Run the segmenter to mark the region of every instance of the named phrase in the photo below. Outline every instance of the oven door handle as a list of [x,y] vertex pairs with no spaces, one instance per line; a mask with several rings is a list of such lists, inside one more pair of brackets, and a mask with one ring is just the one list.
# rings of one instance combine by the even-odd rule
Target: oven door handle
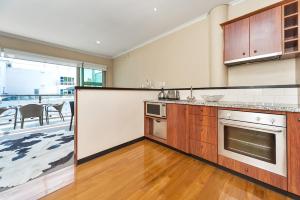
[[232,126],[237,128],[241,128],[252,129],[260,131],[266,131],[276,133],[280,133],[284,131],[282,130],[275,130],[262,128],[258,128],[249,126],[238,125],[234,124],[221,121],[219,122],[222,123],[222,124]]

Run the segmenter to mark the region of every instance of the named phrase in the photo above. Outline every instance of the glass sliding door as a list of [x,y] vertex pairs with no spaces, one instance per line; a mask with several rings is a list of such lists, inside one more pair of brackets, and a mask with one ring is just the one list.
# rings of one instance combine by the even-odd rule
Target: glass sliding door
[[[73,177],[74,159],[74,131],[73,127],[74,123],[70,124],[73,116],[70,102],[74,102],[74,88],[77,81],[76,70],[77,63],[66,65],[53,58],[46,60],[44,57],[21,52],[12,52],[14,58],[8,57],[7,52],[4,57],[0,59],[0,199],[5,199],[1,196],[19,195],[24,193],[29,194],[36,192],[40,194],[40,189],[47,186],[46,182],[43,182],[45,176],[55,178],[60,173],[67,174],[68,179]],[[33,184],[37,184],[41,183],[41,187],[32,187],[32,191],[23,191],[23,187]],[[65,184],[63,180],[55,186],[59,187]],[[11,199],[17,199],[12,196]]]
[[98,69],[87,67],[83,64],[79,71],[81,72],[79,74],[80,86],[89,87],[105,87],[106,79],[106,71],[102,69]]

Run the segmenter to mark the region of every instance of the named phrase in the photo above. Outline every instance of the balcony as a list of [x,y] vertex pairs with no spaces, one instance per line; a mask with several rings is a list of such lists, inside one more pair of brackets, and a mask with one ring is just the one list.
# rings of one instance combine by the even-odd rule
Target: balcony
[[[73,129],[69,131],[70,122],[71,118],[70,101],[74,101],[74,95],[0,95],[0,107],[11,108],[0,115],[0,189],[0,193],[24,184],[32,180],[69,166],[73,165],[74,161],[74,136]],[[21,127],[21,118],[20,108],[25,105],[32,104],[37,104],[43,106],[43,108],[50,107],[55,104],[61,104],[64,102],[61,112],[64,118],[64,122],[57,112],[49,113],[49,122],[47,124],[45,112],[43,112],[43,125],[40,125],[39,118],[29,118],[25,120],[23,130]],[[17,118],[15,116],[16,111],[18,111]],[[16,119],[16,127],[14,128],[15,119]]]
[[[0,95],[0,108],[3,107],[11,108],[11,109],[0,115],[0,136],[4,134],[12,134],[29,129],[39,129],[52,128],[56,126],[69,126],[71,114],[69,102],[74,100],[74,95]],[[46,123],[46,114],[44,111],[44,126],[40,126],[38,118],[29,119],[25,120],[24,126],[24,130],[20,130],[20,126],[21,122],[19,109],[18,111],[17,118],[16,129],[14,129],[15,115],[15,110],[14,108],[18,109],[22,106],[30,104],[38,104],[51,107],[51,105],[64,103],[62,110],[62,113],[64,117],[65,121],[62,121],[58,113],[49,113],[49,124]]]

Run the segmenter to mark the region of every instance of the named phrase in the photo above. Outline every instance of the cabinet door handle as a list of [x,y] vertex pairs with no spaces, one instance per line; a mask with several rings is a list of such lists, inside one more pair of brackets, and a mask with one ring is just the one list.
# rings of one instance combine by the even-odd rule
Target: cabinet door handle
[[298,122],[300,122],[300,118],[298,118]]
[[254,53],[257,53],[257,50],[254,50]]
[[242,55],[246,55],[246,53],[244,51]]

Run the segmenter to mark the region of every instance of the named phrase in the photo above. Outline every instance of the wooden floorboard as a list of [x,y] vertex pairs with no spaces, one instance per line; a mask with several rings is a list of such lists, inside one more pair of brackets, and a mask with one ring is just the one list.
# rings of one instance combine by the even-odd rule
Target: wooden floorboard
[[252,199],[257,200],[262,199],[279,200],[288,198],[280,194],[219,169],[180,153],[147,140],[144,140],[99,158],[78,166],[76,170],[74,183],[43,198],[45,200],[68,200],[72,199],[81,200],[109,199],[113,200],[124,199],[136,200],[145,199],[153,200],[160,199],[168,199],[173,200],[182,199],[186,200],[199,199],[207,200],[222,199]]

